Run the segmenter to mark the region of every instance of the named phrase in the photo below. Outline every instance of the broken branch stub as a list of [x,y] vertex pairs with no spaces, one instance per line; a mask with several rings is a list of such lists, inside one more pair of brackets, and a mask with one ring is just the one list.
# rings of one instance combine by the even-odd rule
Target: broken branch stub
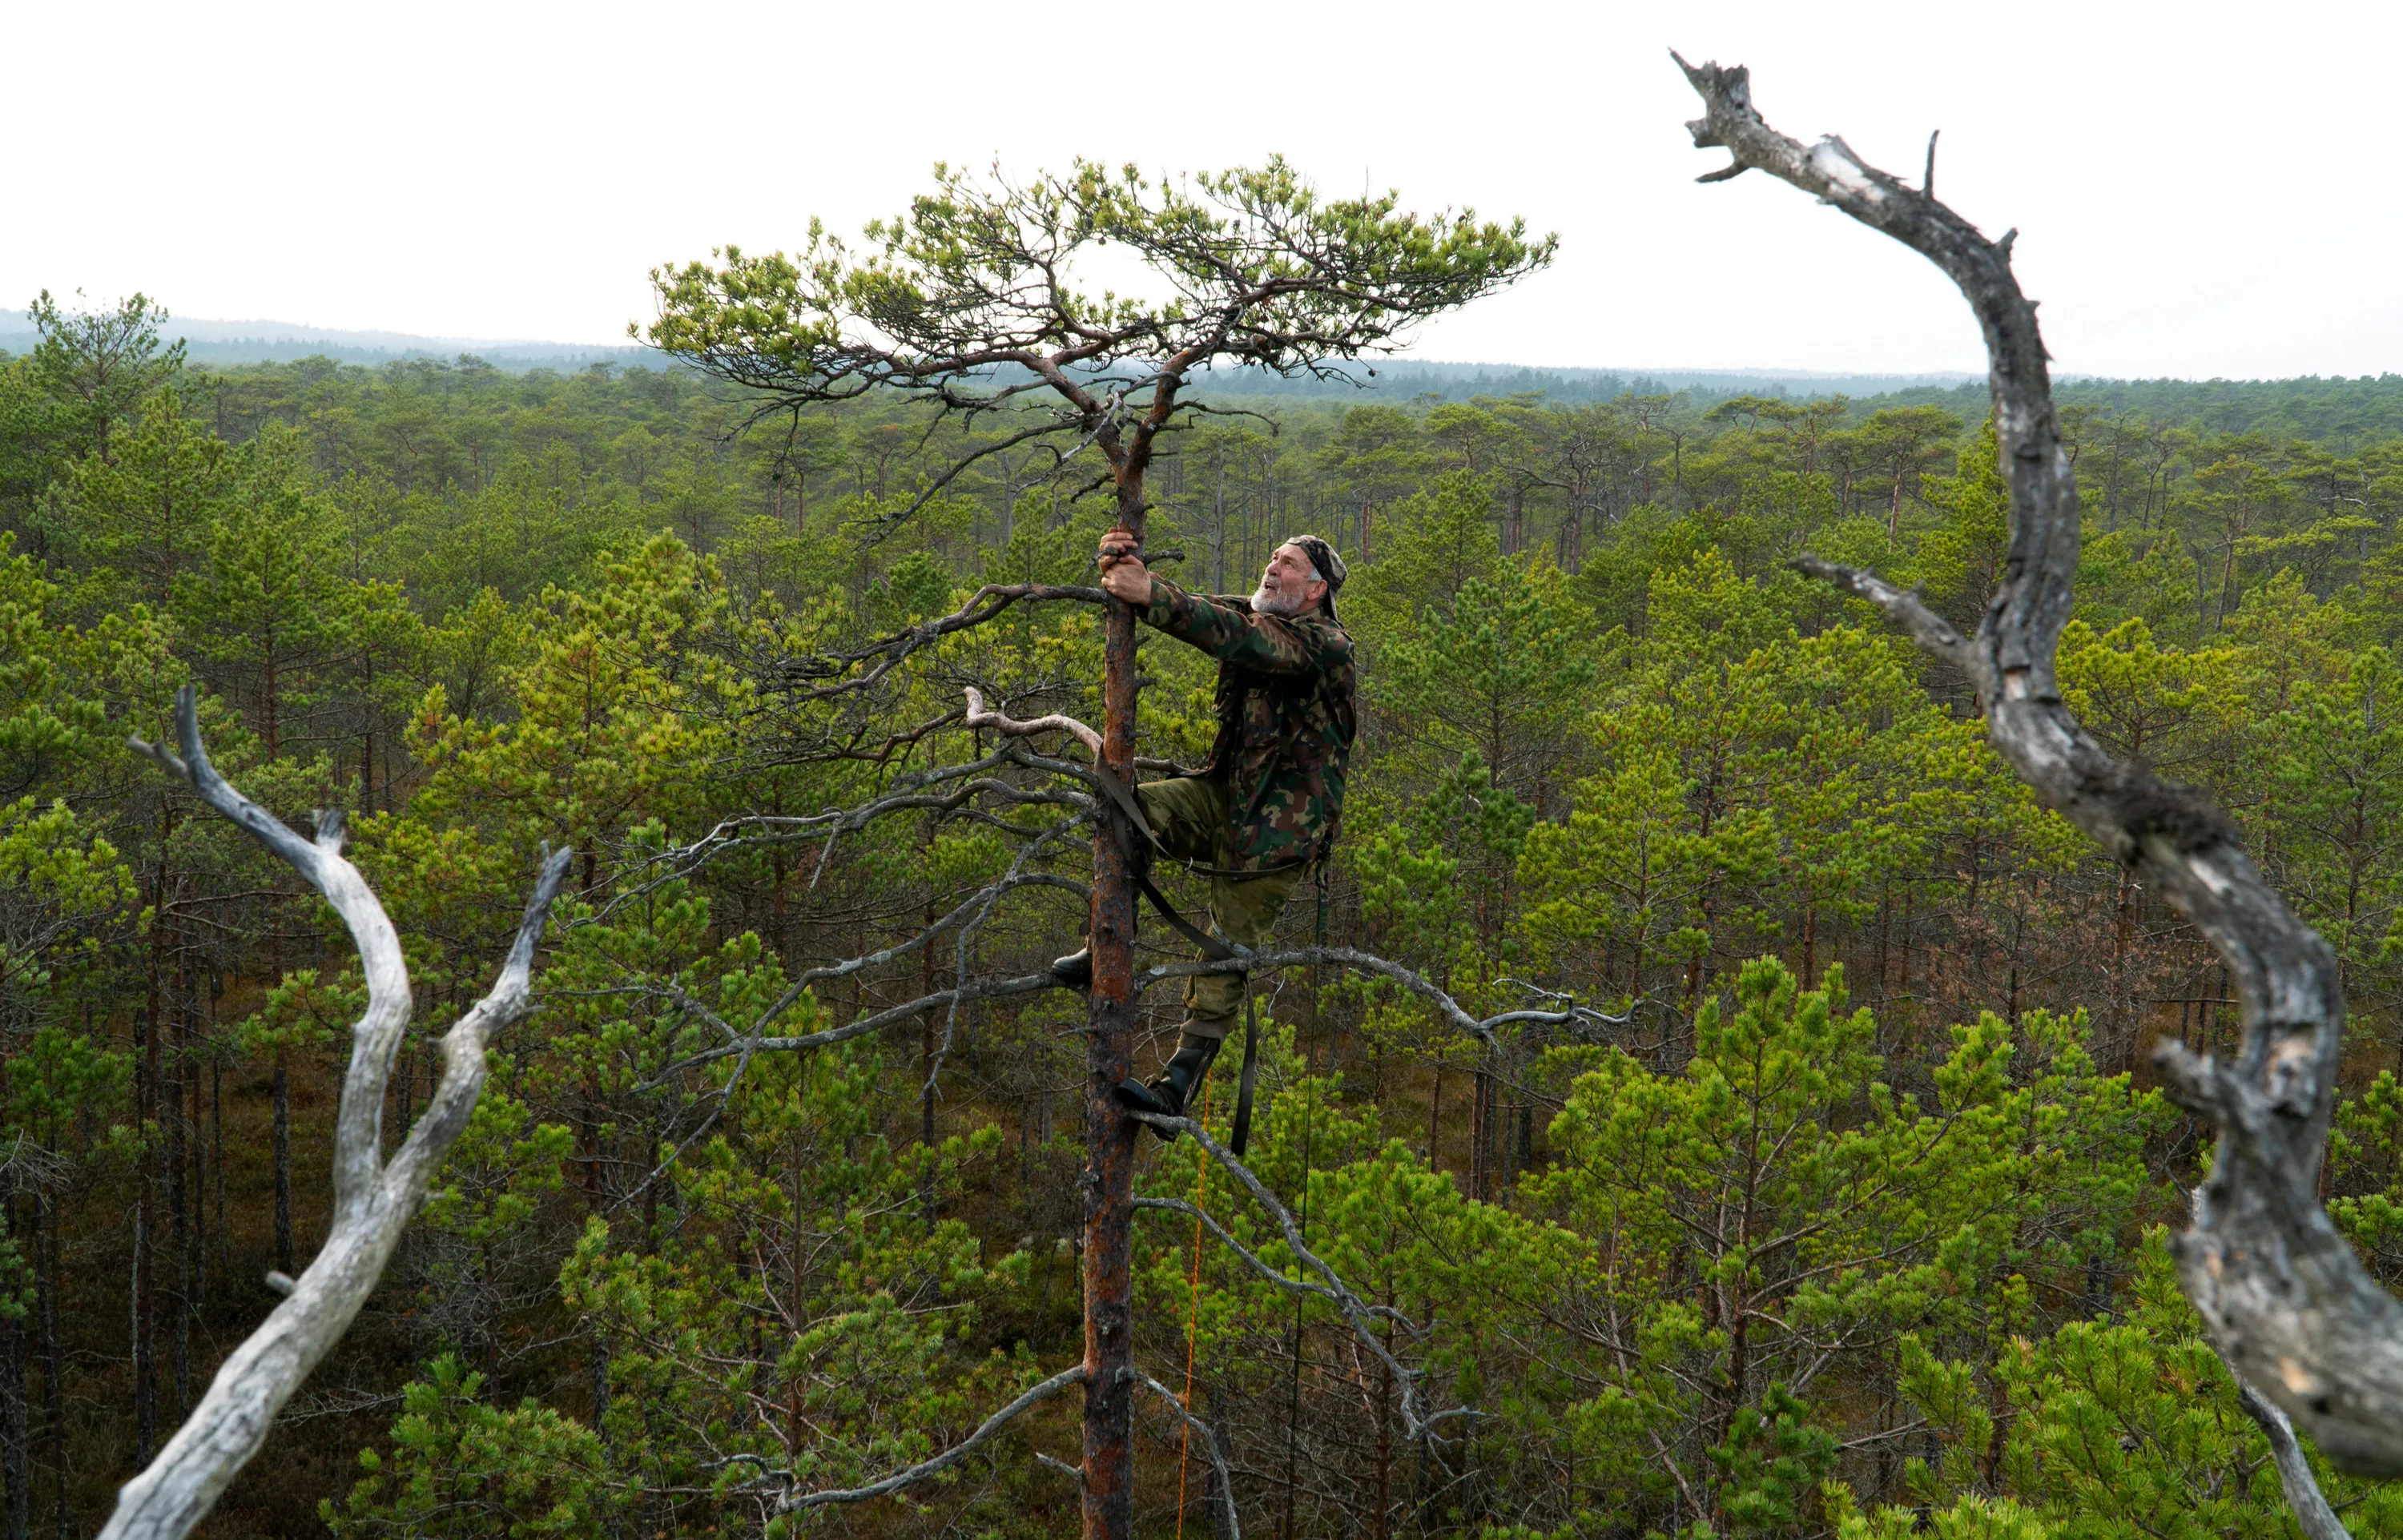
[[1706,108],[1688,127],[1698,146],[1727,148],[1732,161],[1704,181],[1762,169],[1923,254],[1954,281],[1976,313],[1986,340],[2000,468],[2010,489],[2012,537],[2004,578],[1974,636],[1965,638],[1916,599],[1869,574],[1805,557],[1795,564],[1878,606],[1928,651],[1954,662],[1975,684],[1993,743],[2042,800],[2069,818],[2193,923],[2226,962],[2242,997],[2244,1039],[2232,1063],[2164,1041],[2153,1055],[2174,1099],[2217,1124],[2217,1155],[2188,1231],[2174,1242],[2183,1284],[2237,1373],[2282,1407],[2340,1469],[2374,1477],[2403,1476],[2403,1307],[2371,1280],[2317,1200],[2316,1184],[2332,1116],[2343,1000],[2332,951],[2270,888],[2243,849],[2233,825],[2206,799],[2104,751],[2061,700],[2054,679],[2055,644],[2070,612],[2079,540],[2079,502],[2050,396],[2047,357],[2032,303],[2021,294],[2008,262],[2015,231],[1991,242],[1951,208],[1862,160],[1836,136],[1806,146],[1766,125],[1751,101],[1747,70],[1677,61]]
[[386,1080],[412,1009],[409,979],[397,935],[362,874],[342,855],[340,814],[322,813],[314,840],[304,838],[234,789],[212,766],[201,742],[194,692],[188,686],[177,695],[179,754],[133,739],[130,745],[192,787],[203,800],[299,871],[337,911],[357,944],[369,1003],[353,1031],[353,1049],[338,1108],[333,1161],[334,1208],[326,1242],[273,1311],[225,1361],[200,1404],[146,1468],[123,1486],[103,1540],[171,1540],[189,1533],[264,1442],[279,1409],[346,1329],[375,1286],[444,1157],[468,1122],[484,1081],[486,1038],[527,1008],[533,954],[570,858],[569,851],[549,852],[497,982],[442,1038],[443,1073],[426,1108],[389,1161],[380,1157],[381,1120]]

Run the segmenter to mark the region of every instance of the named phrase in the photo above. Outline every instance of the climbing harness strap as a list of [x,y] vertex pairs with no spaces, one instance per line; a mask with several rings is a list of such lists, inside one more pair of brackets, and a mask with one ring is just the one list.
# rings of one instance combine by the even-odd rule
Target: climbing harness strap
[[1254,1103],[1257,1069],[1257,1033],[1255,1000],[1249,977],[1245,974],[1243,986],[1245,1005],[1245,1027],[1244,1050],[1239,1084],[1238,1103],[1229,1149],[1240,1159],[1245,1152]]

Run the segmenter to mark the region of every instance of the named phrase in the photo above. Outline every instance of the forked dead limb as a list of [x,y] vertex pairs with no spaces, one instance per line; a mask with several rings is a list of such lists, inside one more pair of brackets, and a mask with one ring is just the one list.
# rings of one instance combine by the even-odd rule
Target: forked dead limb
[[859,1503],[892,1494],[941,1474],[996,1436],[1021,1414],[1085,1379],[1086,1367],[1080,1363],[1034,1385],[1010,1403],[993,1413],[965,1439],[937,1456],[863,1487],[793,1493],[779,1499],[775,1506],[780,1514],[826,1505]]
[[381,1156],[381,1125],[387,1077],[411,1013],[410,990],[400,943],[387,915],[358,870],[342,855],[340,814],[321,814],[314,840],[305,839],[234,789],[213,768],[201,742],[194,693],[188,686],[177,695],[179,754],[133,739],[130,742],[301,874],[340,915],[357,945],[369,1003],[353,1031],[353,1050],[339,1103],[333,1161],[334,1208],[328,1239],[284,1300],[228,1358],[197,1408],[146,1469],[123,1486],[103,1540],[168,1540],[189,1533],[263,1443],[279,1409],[345,1330],[372,1291],[451,1145],[467,1125],[484,1081],[488,1035],[522,1013],[528,1002],[533,954],[572,853],[549,853],[496,984],[443,1035],[443,1075],[424,1113],[388,1161]]
[[1358,949],[1338,946],[1312,947],[1243,952],[1231,959],[1156,964],[1137,975],[1133,984],[1137,992],[1170,978],[1225,973],[1255,974],[1289,967],[1327,964],[1390,980],[1430,1006],[1451,1026],[1491,1044],[1497,1027],[1519,1023],[1548,1025],[1624,1025],[1629,1018],[1610,1016],[1570,1001],[1566,1008],[1556,1011],[1516,1009],[1483,1018],[1473,1016],[1457,999],[1415,969]]
[[1164,1132],[1191,1134],[1209,1158],[1225,1169],[1274,1222],[1288,1249],[1301,1265],[1318,1275],[1325,1287],[1314,1291],[1330,1299],[1354,1334],[1391,1372],[1399,1392],[1399,1415],[1408,1439],[1418,1440],[1438,1418],[1421,1417],[1414,1390],[1417,1375],[1401,1364],[1368,1325],[1375,1318],[1397,1319],[1409,1326],[1408,1319],[1361,1297],[1346,1284],[1330,1265],[1306,1246],[1292,1214],[1245,1165],[1211,1135],[1199,1120],[1129,1110],[1127,1116]]
[[1697,146],[1726,147],[1733,160],[1709,181],[1759,168],[1926,256],[1959,285],[1985,334],[2001,469],[2011,492],[2011,540],[2003,583],[1973,637],[1964,638],[1916,599],[1870,575],[1807,558],[1797,565],[1877,605],[1931,653],[1953,661],[1975,684],[1993,745],[2044,802],[2061,812],[2194,923],[2226,962],[2241,995],[2244,1039],[2232,1063],[2164,1041],[2154,1053],[2173,1099],[2215,1122],[2219,1132],[2215,1167],[2198,1196],[2192,1227],[2174,1242],[2183,1283],[2235,1371],[2285,1409],[2340,1469],[2372,1477],[2403,1476],[2403,1306],[2372,1281],[2319,1203],[2316,1189],[2336,1094],[2343,997],[2332,951],[2265,883],[2229,821],[2206,799],[2104,752],[2063,702],[2053,675],[2056,641],[2070,614],[2081,510],[2049,391],[2047,356],[2034,311],[2008,266],[2015,231],[1991,242],[1953,210],[1863,161],[1838,137],[1806,146],[1767,126],[1752,104],[1746,70],[1679,62],[1706,109],[1689,127]]
[[989,709],[980,691],[972,686],[965,689],[966,707],[964,724],[972,728],[990,728],[1007,736],[1030,736],[1051,730],[1068,731],[1098,757],[1102,751],[1102,738],[1099,732],[1075,717],[1055,714],[1022,721],[1014,719],[1000,712]]
[[[1348,1304],[1347,1298],[1327,1286],[1283,1273],[1229,1232],[1219,1221],[1199,1206],[1176,1198],[1139,1197],[1133,1200],[1136,1210],[1171,1213],[1188,1217],[1206,1227],[1218,1241],[1258,1275],[1275,1286],[1296,1294],[1321,1298],[1342,1309]],[[1424,1328],[1393,1308],[1367,1303],[1364,1308],[1370,1313],[1395,1322],[1414,1336],[1424,1335]]]
[[1220,1446],[1208,1424],[1193,1415],[1181,1397],[1153,1378],[1129,1367],[1120,1369],[1122,1380],[1141,1386],[1160,1398],[1189,1430],[1199,1434],[1216,1478],[1220,1523],[1226,1540],[1241,1540],[1241,1528],[1231,1484],[1231,1472]]

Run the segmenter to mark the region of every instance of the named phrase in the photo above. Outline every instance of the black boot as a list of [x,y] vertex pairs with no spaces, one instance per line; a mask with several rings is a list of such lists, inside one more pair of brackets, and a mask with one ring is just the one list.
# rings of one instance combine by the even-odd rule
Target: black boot
[[1092,982],[1092,968],[1090,948],[1054,960],[1049,967],[1050,976],[1060,987],[1081,992],[1089,991]]
[[[1146,1086],[1131,1078],[1120,1082],[1116,1090],[1122,1103],[1132,1109],[1159,1116],[1184,1117],[1195,1090],[1204,1079],[1225,1039],[1201,1036],[1188,1033],[1182,1034],[1179,1048],[1158,1078]],[[1174,1140],[1175,1131],[1154,1128],[1164,1140]]]

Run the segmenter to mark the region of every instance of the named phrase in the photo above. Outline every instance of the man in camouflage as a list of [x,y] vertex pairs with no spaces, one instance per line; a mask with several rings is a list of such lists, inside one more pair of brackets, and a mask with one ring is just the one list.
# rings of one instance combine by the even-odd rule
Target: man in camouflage
[[[1140,785],[1134,794],[1165,854],[1208,868],[1212,932],[1249,950],[1264,944],[1304,870],[1331,847],[1339,824],[1357,716],[1351,640],[1337,619],[1335,603],[1346,568],[1330,546],[1314,535],[1297,536],[1278,548],[1250,597],[1194,595],[1147,571],[1124,532],[1113,532],[1101,542],[1103,587],[1132,605],[1145,622],[1218,659],[1216,737],[1202,772]],[[1248,980],[1241,974],[1216,973],[1188,978],[1179,1047],[1160,1076],[1147,1086],[1131,1079],[1118,1087],[1121,1099],[1143,1110],[1181,1117],[1241,1011]],[[1070,988],[1090,984],[1090,954],[1082,951],[1053,964],[1054,976]]]

